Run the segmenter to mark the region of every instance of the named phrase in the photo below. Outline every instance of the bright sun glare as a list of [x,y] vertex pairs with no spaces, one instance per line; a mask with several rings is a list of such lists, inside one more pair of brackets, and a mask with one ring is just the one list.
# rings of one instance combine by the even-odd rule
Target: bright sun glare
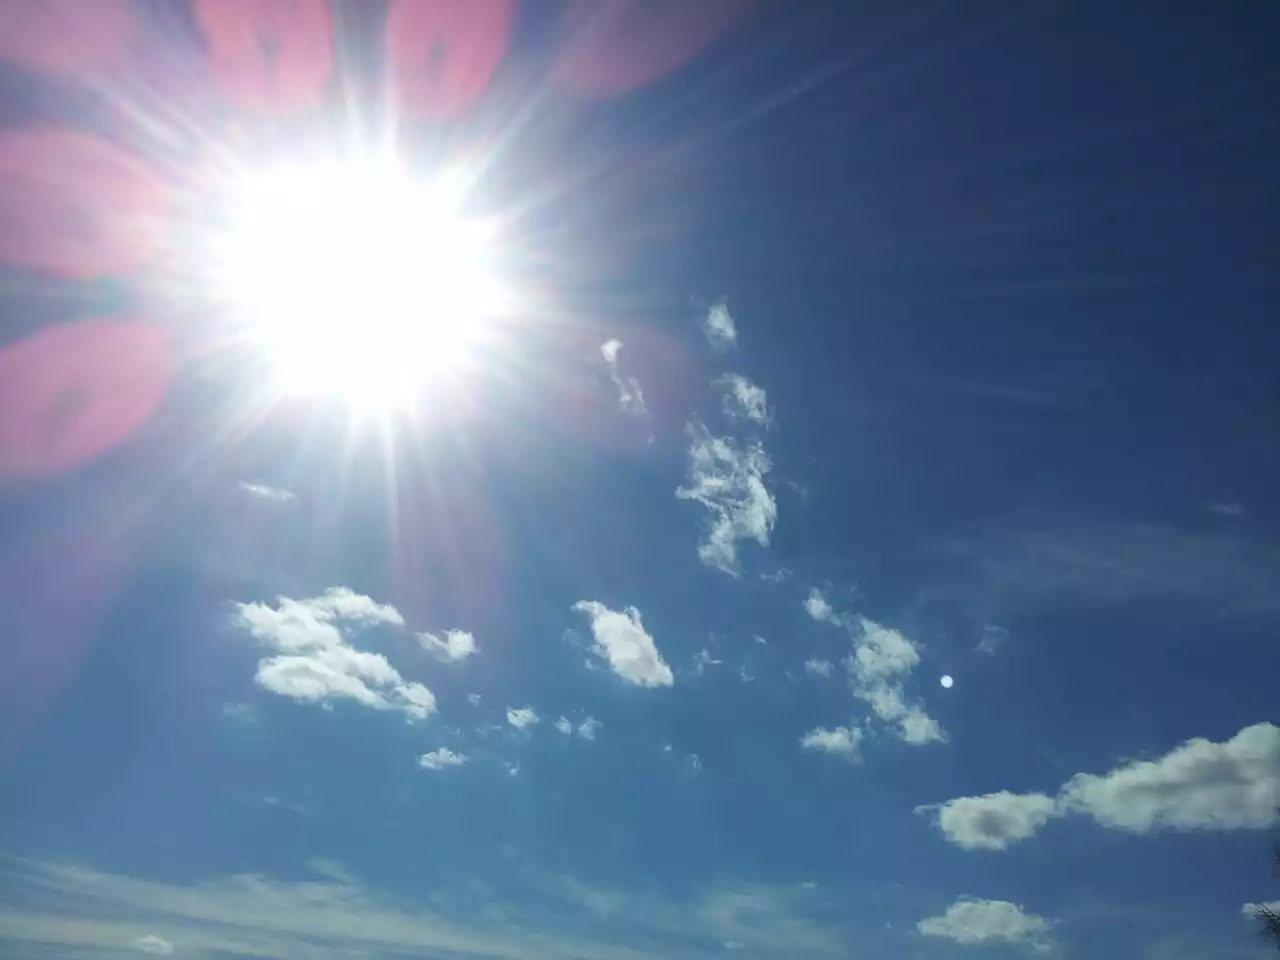
[[220,253],[221,282],[252,339],[264,347],[280,380],[274,386],[282,390],[335,394],[358,406],[381,406],[406,400],[428,382],[456,369],[477,348],[500,302],[490,230],[460,214],[458,192],[445,184],[422,183],[386,164],[334,164],[268,171],[243,180],[234,191],[224,249]]

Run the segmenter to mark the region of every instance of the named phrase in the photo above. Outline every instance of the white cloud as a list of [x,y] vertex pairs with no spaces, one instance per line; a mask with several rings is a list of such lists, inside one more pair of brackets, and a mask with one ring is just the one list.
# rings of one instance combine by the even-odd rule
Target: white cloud
[[595,642],[591,651],[598,657],[608,662],[614,673],[631,684],[646,687],[671,686],[674,682],[673,673],[659,652],[652,636],[645,631],[639,610],[631,606],[619,611],[611,610],[599,602],[583,600],[575,604],[572,609],[588,616]]
[[732,316],[729,311],[726,302],[722,300],[711,307],[701,321],[703,331],[713,349],[723,351],[733,348],[737,345],[737,335],[736,326]]
[[238,487],[243,491],[253,496],[272,503],[285,504],[297,501],[297,496],[290,491],[266,485],[247,482],[241,482]]
[[727,940],[723,945],[726,950],[737,951],[744,949],[746,945],[740,941],[732,940]]
[[833,665],[830,660],[818,659],[808,659],[805,664],[805,671],[811,675],[826,678],[832,677],[833,669]]
[[949,841],[965,849],[1002,850],[1011,844],[1032,837],[1042,825],[1059,815],[1057,801],[1043,793],[1019,794],[1002,791],[981,796],[957,798],[940,805],[918,807],[915,812],[935,814],[937,825]]
[[713,658],[710,652],[705,648],[696,653],[694,659],[694,665],[695,673],[702,674],[707,666],[716,665],[722,665],[723,661]]
[[469,703],[474,707],[480,706],[482,699],[481,695],[477,693],[469,693],[466,698]]
[[820,622],[831,622],[835,620],[834,610],[820,591],[815,588],[810,591],[803,604],[806,613],[814,620]]
[[537,724],[541,719],[533,708],[529,707],[522,708],[507,708],[506,717],[508,724],[517,729],[522,730]]
[[603,728],[603,724],[599,721],[590,716],[584,719],[577,729],[578,734],[581,738],[594,741],[598,731]]
[[465,755],[455,753],[444,746],[434,751],[423,754],[418,759],[418,765],[425,770],[439,771],[451,767],[463,765],[468,760]]
[[405,621],[394,607],[378,604],[370,598],[336,586],[319,597],[302,600],[279,596],[275,607],[260,603],[236,604],[235,624],[278,653],[260,660],[254,680],[266,690],[303,702],[324,702],[346,698],[375,709],[396,709],[418,720],[436,711],[435,699],[430,690],[417,682],[406,682],[383,655],[359,650],[348,643],[341,626],[347,624],[365,625],[379,623],[400,626]]
[[839,756],[852,760],[858,757],[861,744],[864,734],[860,728],[842,726],[831,729],[817,728],[806,733],[799,741],[803,749]]
[[947,908],[944,914],[920,920],[916,927],[922,935],[946,938],[961,944],[971,945],[998,942],[1027,945],[1038,951],[1048,950],[1050,946],[1047,934],[1053,923],[1045,918],[1024,912],[1021,907],[1009,901],[963,898]]
[[574,730],[573,723],[567,718],[562,716],[553,723],[556,730],[567,736],[572,734]]
[[703,504],[712,517],[697,551],[703,563],[734,575],[739,572],[738,543],[749,539],[767,547],[777,518],[777,503],[763,480],[771,469],[771,462],[763,447],[755,442],[744,444],[732,438],[712,436],[701,422],[693,421],[687,427],[690,436],[688,485],[677,488],[676,497]]
[[1228,740],[1217,744],[1202,738],[1191,739],[1157,760],[1132,762],[1101,776],[1077,773],[1062,789],[1059,800],[1067,811],[1090,814],[1102,826],[1144,834],[1159,830],[1224,830],[1267,827],[1276,822],[1276,807],[1280,792],[1280,728],[1265,722],[1245,728]]
[[222,715],[235,723],[250,724],[256,721],[256,716],[253,709],[249,704],[240,702],[222,704]]
[[156,935],[145,935],[133,941],[134,948],[144,953],[155,955],[171,955],[175,952],[173,945],[168,941]]
[[723,406],[725,414],[731,418],[748,420],[763,426],[771,425],[772,417],[768,408],[766,391],[744,376],[734,373],[730,373],[719,379],[718,384],[724,388]]
[[1277,823],[1276,803],[1280,793],[1280,728],[1266,722],[1243,728],[1230,739],[1219,743],[1200,738],[1190,739],[1156,760],[1130,762],[1102,775],[1080,773],[1067,780],[1054,800],[1043,794],[1016,795],[1007,792],[955,799],[934,807],[918,807],[918,812],[937,812],[939,826],[950,841],[970,849],[999,849],[1029,837],[1049,819],[1070,814],[1086,814],[1105,827],[1146,835],[1163,829],[1179,831],[1217,831],[1266,828]]
[[609,368],[610,377],[619,392],[619,405],[623,412],[631,416],[644,417],[648,413],[642,388],[638,380],[633,377],[622,377],[619,371],[619,355],[623,346],[622,341],[612,339],[601,345],[600,350]]
[[907,703],[900,681],[911,673],[921,660],[912,642],[899,632],[863,618],[853,653],[846,662],[852,679],[854,694],[866,702],[879,719],[888,724],[901,739],[912,745],[922,745],[947,740],[944,731],[918,704]]
[[744,942],[763,956],[784,956],[798,960],[841,960],[851,955],[843,934],[826,918],[833,905],[789,887],[725,883],[672,898],[563,877],[503,878],[519,908],[495,910],[483,887],[465,882],[435,891],[431,897],[404,899],[362,884],[311,878],[290,882],[260,875],[217,876],[185,882],[167,883],[98,871],[83,865],[42,864],[3,858],[5,892],[15,894],[0,906],[0,955],[117,956],[142,934],[160,935],[176,946],[173,955],[270,957],[445,956],[459,960],[645,960],[657,954],[700,960],[721,954],[726,941]]
[[418,642],[426,649],[443,662],[459,662],[479,652],[473,634],[459,630],[445,630],[442,636],[426,632],[417,634]]
[[1272,901],[1270,902],[1254,903],[1250,902],[1242,905],[1241,910],[1242,915],[1252,920],[1259,910],[1265,910],[1274,913],[1280,913],[1280,901]]

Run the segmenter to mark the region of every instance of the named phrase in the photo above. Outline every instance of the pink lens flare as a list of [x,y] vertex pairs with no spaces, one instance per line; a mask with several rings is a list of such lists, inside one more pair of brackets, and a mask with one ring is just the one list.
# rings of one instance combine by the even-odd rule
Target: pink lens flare
[[284,112],[312,107],[322,99],[333,65],[333,23],[327,0],[195,0],[194,13],[208,45],[209,67],[223,92],[240,106]]
[[452,117],[466,112],[481,97],[506,50],[515,8],[514,0],[394,0],[388,14],[385,38],[391,84],[398,103],[409,115],[430,118]]
[[157,247],[168,206],[169,189],[161,178],[132,154],[103,139],[50,125],[0,131],[0,254],[0,261],[70,279],[84,279],[122,273],[145,264]]
[[0,352],[0,468],[0,478],[39,479],[84,466],[121,444],[152,417],[163,397],[172,372],[169,338],[156,326],[143,322],[88,319],[50,326]]

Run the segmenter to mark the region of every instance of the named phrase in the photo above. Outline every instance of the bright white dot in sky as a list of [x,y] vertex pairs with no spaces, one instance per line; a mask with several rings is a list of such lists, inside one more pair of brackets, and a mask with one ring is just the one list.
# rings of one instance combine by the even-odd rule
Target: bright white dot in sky
[[480,345],[503,298],[495,268],[492,231],[460,214],[458,191],[445,185],[419,182],[390,163],[331,163],[271,170],[243,178],[231,195],[230,228],[216,249],[218,281],[252,340],[265,347],[283,390],[334,393],[357,405],[382,407],[407,400],[427,383],[457,369]]
[[953,685],[953,678],[949,675],[943,675],[940,679],[941,685],[945,688],[951,688]]

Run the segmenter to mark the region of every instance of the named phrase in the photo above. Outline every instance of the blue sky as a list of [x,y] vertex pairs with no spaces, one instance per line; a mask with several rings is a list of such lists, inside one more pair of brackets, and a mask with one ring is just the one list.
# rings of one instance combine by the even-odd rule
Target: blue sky
[[[512,218],[510,267],[531,305],[496,350],[398,417],[363,419],[332,397],[250,409],[262,388],[260,365],[207,361],[213,312],[156,262],[86,279],[28,253],[4,224],[4,373],[15,381],[24,337],[86,317],[162,313],[185,357],[146,420],[113,447],[35,476],[13,452],[36,434],[0,430],[0,651],[0,955],[29,957],[271,957],[630,960],[646,957],[1249,957],[1264,952],[1241,908],[1277,896],[1267,865],[1280,799],[1275,640],[1280,616],[1275,281],[1279,150],[1275,11],[1174,2],[1147,10],[1054,3],[748,5],[729,1],[698,13],[620,4],[574,48],[572,4],[518,9],[466,111],[411,118],[401,147],[419,170],[446,154],[485,158],[477,203]],[[338,96],[264,120],[199,70],[152,50],[113,98],[60,67],[3,47],[5,124],[54,123],[122,143],[186,190],[177,148],[119,104],[199,121],[195,145],[243,143],[244,131],[328,131]],[[199,40],[199,19],[137,5],[175,51]],[[368,98],[378,56],[334,58]],[[356,16],[338,21],[339,51],[377,30]]]

